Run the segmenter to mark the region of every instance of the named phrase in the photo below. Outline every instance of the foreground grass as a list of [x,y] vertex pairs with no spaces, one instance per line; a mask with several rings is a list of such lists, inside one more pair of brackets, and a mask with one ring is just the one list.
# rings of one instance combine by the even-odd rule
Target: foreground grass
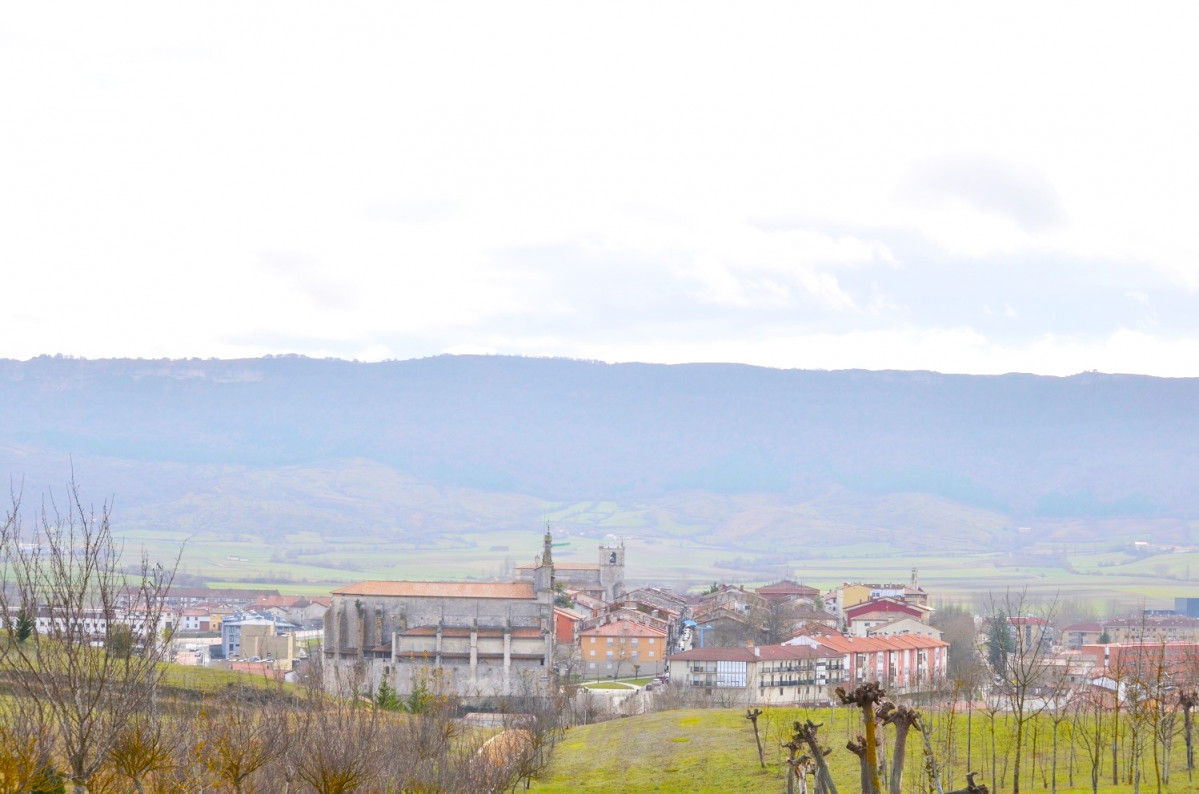
[[767,770],[759,767],[752,730],[742,710],[680,710],[632,717],[568,730],[558,745],[550,768],[541,781],[535,781],[531,790],[542,792],[632,792],[773,791],[785,788],[781,759],[768,743]]
[[[823,725],[821,739],[834,749],[827,761],[841,793],[859,790],[858,760],[845,749],[845,741],[861,732],[853,709],[823,709],[816,711],[766,708],[759,720],[767,768],[759,766],[753,731],[742,709],[693,709],[661,712],[568,729],[556,749],[549,768],[530,789],[539,792],[783,792],[786,788],[783,742],[788,740],[793,721],[808,718]],[[904,791],[925,792],[933,789],[923,773],[924,757],[918,734],[909,735]],[[1088,771],[1081,758],[1074,774],[1074,786],[1069,785],[1067,750],[1063,742],[1059,756],[1057,794],[1090,794]],[[1049,763],[1043,752],[1038,752],[1038,770],[1032,770],[1026,757],[1021,789],[1031,793],[1051,790],[1042,773]],[[1199,781],[1188,781],[1180,745],[1174,756],[1172,779],[1162,792],[1187,792],[1199,790]],[[984,756],[985,721],[976,719],[973,726],[975,748],[973,767],[981,773],[979,781],[991,785]],[[959,763],[942,774],[946,789],[964,785],[965,763]],[[1105,794],[1132,794],[1132,784],[1112,785],[1109,770],[1101,776],[1099,791]],[[1150,766],[1139,787],[1142,792],[1156,791]],[[1009,774],[996,792],[1012,790]],[[958,739],[964,741],[964,722],[957,722]],[[885,755],[890,753],[891,737],[884,733]],[[1026,776],[1032,772],[1037,779],[1033,786]],[[938,750],[938,762],[944,762],[943,752]]]

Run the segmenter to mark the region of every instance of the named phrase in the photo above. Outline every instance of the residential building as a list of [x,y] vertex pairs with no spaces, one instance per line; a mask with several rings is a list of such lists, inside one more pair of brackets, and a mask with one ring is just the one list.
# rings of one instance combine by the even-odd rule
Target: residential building
[[725,698],[738,705],[790,705],[827,703],[834,697],[833,690],[843,679],[844,656],[840,652],[819,646],[768,645],[743,647],[703,647],[675,654],[669,660],[670,679],[672,683],[693,690],[699,689]]
[[1199,671],[1199,642],[1134,642],[1083,646],[1080,653],[1093,659],[1097,665],[1102,665],[1108,677],[1124,685],[1135,682],[1150,684],[1159,682],[1185,685],[1194,681]]
[[1112,643],[1169,642],[1199,642],[1199,618],[1182,615],[1152,616],[1148,614],[1139,617],[1119,618],[1110,618],[1099,621],[1103,633]]
[[799,636],[788,641],[784,645],[805,645],[809,647],[821,647],[843,654],[842,682],[851,685],[877,680],[890,691],[897,693],[922,690],[943,681],[947,668],[949,643],[937,638],[913,634],[875,637],[851,637],[835,634],[823,634],[815,636]]
[[[890,621],[869,627],[864,635],[868,637],[880,637],[906,635],[916,635],[933,637],[939,639],[943,636],[941,631],[911,617],[896,617],[892,615]],[[880,613],[889,616],[892,613]]]
[[582,673],[587,678],[605,676],[624,677],[636,675],[656,675],[664,671],[667,649],[667,631],[663,628],[625,618],[617,618],[594,627],[582,630],[579,635],[580,658],[583,666]]
[[221,646],[225,660],[246,659],[254,661],[271,660],[289,665],[296,657],[294,625],[260,613],[246,611],[222,622],[221,631]]
[[1061,630],[1063,646],[1070,650],[1079,650],[1085,645],[1098,644],[1103,634],[1103,626],[1097,622],[1085,622],[1068,625]]
[[781,601],[786,602],[798,602],[813,605],[820,596],[820,591],[816,588],[808,586],[788,580],[781,581],[755,589],[756,593],[769,602]]

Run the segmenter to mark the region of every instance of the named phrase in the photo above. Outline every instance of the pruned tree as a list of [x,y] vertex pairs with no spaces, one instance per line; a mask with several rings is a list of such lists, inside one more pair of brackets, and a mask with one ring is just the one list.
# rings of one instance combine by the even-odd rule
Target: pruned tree
[[[12,507],[0,531],[0,578],[12,583],[9,588],[0,588],[0,612],[11,615],[23,610],[44,619],[44,630],[33,632],[25,642],[17,642],[16,626],[8,622],[9,642],[0,647],[0,662],[8,669],[15,692],[44,706],[71,786],[76,794],[88,792],[88,784],[126,728],[151,711],[162,672],[160,665],[168,649],[158,636],[166,613],[164,598],[175,570],[153,565],[143,553],[139,572],[127,578],[120,565],[120,552],[112,536],[108,503],[98,510],[86,506],[73,479],[67,486],[62,506],[47,494],[29,529],[25,522],[19,493],[12,496]],[[138,647],[127,655],[115,652],[108,641],[122,624],[132,628]],[[132,587],[131,610],[122,607],[117,600],[131,579]]]
[[909,730],[919,722],[919,712],[906,705],[897,705],[887,700],[878,709],[878,718],[885,725],[894,727],[895,731],[889,786],[889,794],[902,794],[902,783],[906,757],[906,747]]
[[865,766],[864,781],[868,779],[869,787],[863,790],[869,794],[879,794],[881,790],[881,782],[878,769],[878,755],[877,726],[875,709],[879,706],[886,693],[877,682],[868,682],[855,688],[851,693],[839,686],[835,691],[842,704],[858,706],[861,713],[866,732],[862,740],[862,761]]
[[966,774],[967,782],[967,786],[961,789],[957,789],[946,793],[948,794],[989,794],[989,788],[984,784],[977,784],[974,779],[977,773],[972,771]]
[[751,722],[753,728],[757,750],[761,768],[766,769],[765,757],[758,725],[758,719],[762,712],[759,708],[747,709],[746,715],[746,719]]
[[797,769],[796,754],[801,747],[807,747],[809,757],[816,768],[816,790],[821,794],[837,794],[837,790],[825,758],[831,752],[830,748],[821,746],[818,735],[821,724],[813,723],[810,719],[802,723],[797,721],[793,723],[794,733],[790,742],[784,746],[790,751],[788,781],[788,793],[792,794],[795,775]]
[[867,738],[859,734],[855,739],[848,740],[845,748],[859,759],[860,787],[863,794],[878,794],[877,790],[874,785],[873,778],[875,773],[871,766],[867,745]]

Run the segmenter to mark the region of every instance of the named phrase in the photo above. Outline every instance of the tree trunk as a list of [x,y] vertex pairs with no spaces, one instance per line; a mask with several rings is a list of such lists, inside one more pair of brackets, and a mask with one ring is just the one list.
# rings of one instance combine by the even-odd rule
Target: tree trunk
[[902,794],[902,781],[906,757],[906,747],[907,737],[910,725],[907,721],[899,720],[896,724],[895,742],[892,756],[892,765],[890,777],[890,794]]
[[1022,747],[1024,724],[1023,719],[1018,714],[1016,722],[1015,751],[1013,770],[1013,785],[1012,794],[1019,794],[1020,790],[1020,778],[1022,755]]
[[1181,701],[1183,714],[1184,728],[1184,734],[1186,753],[1186,760],[1188,775],[1188,780],[1193,780],[1194,759],[1193,744],[1193,736],[1192,709],[1196,699],[1191,696],[1184,695]]

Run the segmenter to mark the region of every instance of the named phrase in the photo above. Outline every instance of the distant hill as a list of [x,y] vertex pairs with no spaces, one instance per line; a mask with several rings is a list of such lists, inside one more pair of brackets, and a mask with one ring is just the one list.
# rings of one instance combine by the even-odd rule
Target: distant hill
[[1199,516],[1199,380],[1092,374],[1055,378],[1024,375],[954,376],[924,372],[788,371],[724,364],[666,366],[505,357],[444,356],[413,361],[366,363],[286,357],[231,361],[82,360],[56,357],[0,362],[0,471],[24,482],[27,495],[66,480],[71,459],[86,489],[115,494],[125,519],[138,526],[280,535],[303,523],[400,535],[534,525],[555,505],[610,501],[646,534],[694,533],[766,546],[801,526],[848,543],[883,537],[896,549],[928,548],[935,532],[958,532],[955,540],[980,549],[1007,540],[1013,527],[1034,520],[1082,523],[1141,519],[1185,536]]

